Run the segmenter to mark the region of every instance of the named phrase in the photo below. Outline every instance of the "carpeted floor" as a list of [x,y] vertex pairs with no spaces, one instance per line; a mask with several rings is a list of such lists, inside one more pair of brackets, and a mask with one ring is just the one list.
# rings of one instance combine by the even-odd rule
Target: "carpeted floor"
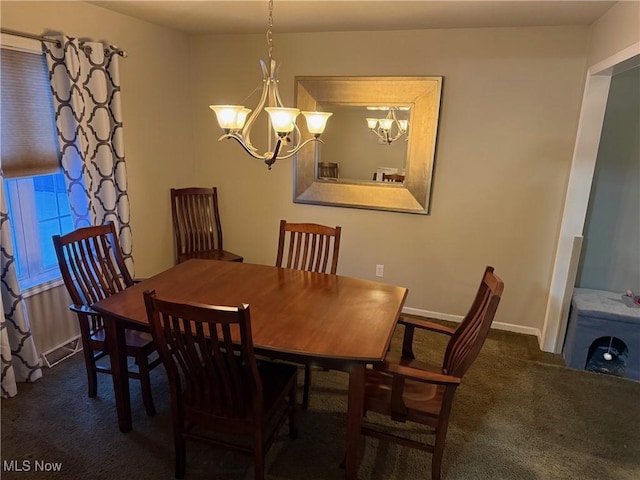
[[[479,357],[465,377],[455,400],[444,457],[443,472],[445,480],[640,480],[640,382],[612,376],[564,368],[561,357],[540,352],[533,337],[493,330]],[[110,376],[99,375],[99,398],[89,399],[86,395],[86,380],[81,355],[77,355],[44,372],[44,378],[33,384],[20,384],[18,397],[2,400],[2,479],[131,479],[150,480],[173,478],[173,452],[168,398],[163,367],[153,371],[154,398],[158,412],[153,418],[145,416],[137,383],[131,383],[134,430],[126,435],[118,432]],[[285,430],[267,456],[267,480],[337,480],[345,477],[339,466],[344,454],[347,374],[320,370],[314,372],[310,411],[300,412],[300,437],[290,441]],[[430,455],[366,437],[362,442],[363,458],[359,477],[363,480],[406,480],[430,478]],[[189,442],[187,449],[187,479],[252,480],[251,460],[243,455]],[[445,340],[420,334],[416,351],[420,358],[438,360]],[[61,472],[35,472],[45,462],[60,463]],[[30,467],[31,471],[16,472],[15,466]]]

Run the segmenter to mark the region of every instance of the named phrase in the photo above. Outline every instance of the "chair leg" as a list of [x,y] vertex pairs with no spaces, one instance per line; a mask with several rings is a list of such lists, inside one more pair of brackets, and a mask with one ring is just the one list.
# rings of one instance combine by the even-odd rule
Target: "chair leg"
[[308,363],[305,366],[304,381],[303,390],[303,394],[302,409],[307,410],[309,405],[309,401],[311,381],[311,367]]
[[439,425],[435,433],[435,439],[434,450],[432,456],[432,480],[441,480],[441,467],[448,425],[448,421],[445,421],[444,424]]
[[88,387],[88,396],[92,398],[97,396],[97,375],[93,350],[91,348],[84,346],[83,351],[85,362],[86,369],[87,373]]
[[136,357],[137,360],[142,394],[145,410],[148,416],[154,416],[156,412],[152,396],[149,369],[148,358],[144,353]]
[[175,479],[182,479],[185,477],[186,467],[186,444],[184,439],[177,433],[174,434],[175,462]]
[[265,460],[264,441],[262,431],[256,432],[254,436],[254,476],[255,480],[264,480],[265,472]]
[[294,385],[289,395],[289,410],[290,408],[289,417],[289,436],[292,440],[298,437],[297,412],[297,408],[296,395],[297,385]]

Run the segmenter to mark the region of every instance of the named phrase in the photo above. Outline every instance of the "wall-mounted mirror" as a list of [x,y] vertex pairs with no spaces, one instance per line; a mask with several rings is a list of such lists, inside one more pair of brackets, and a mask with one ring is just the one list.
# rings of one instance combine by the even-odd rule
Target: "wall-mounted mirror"
[[442,83],[442,77],[296,77],[296,106],[302,110],[318,110],[334,112],[322,137],[324,144],[316,143],[301,150],[295,158],[294,202],[428,214]]

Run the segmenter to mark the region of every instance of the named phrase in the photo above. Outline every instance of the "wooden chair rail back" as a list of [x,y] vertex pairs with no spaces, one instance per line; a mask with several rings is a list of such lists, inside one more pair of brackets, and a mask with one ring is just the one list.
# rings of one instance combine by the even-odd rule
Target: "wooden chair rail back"
[[[188,409],[226,419],[241,419],[253,416],[255,408],[260,408],[262,404],[262,389],[253,349],[249,305],[243,305],[237,308],[212,306],[193,303],[179,303],[157,298],[154,292],[146,291],[144,295],[146,308],[154,340],[167,371],[170,386],[173,392],[182,396],[182,400]],[[232,331],[235,327],[240,331],[240,349],[233,346]],[[217,335],[209,334],[218,331]]]
[[171,189],[171,201],[175,240],[178,254],[193,252],[223,249],[223,242],[217,195],[217,187],[211,188],[197,188]]
[[339,179],[339,163],[331,162],[318,162],[317,167],[317,179]]
[[[113,222],[104,225],[81,228],[62,236],[57,235],[52,238],[59,266],[65,285],[73,303],[69,308],[78,315],[88,382],[88,396],[94,398],[97,394],[97,373],[112,374],[111,366],[99,364],[95,362],[105,356],[109,350],[105,335],[103,316],[93,310],[93,304],[132,286],[134,282],[126,267]],[[155,410],[152,397],[149,371],[160,363],[159,358],[149,361],[149,357],[156,351],[149,333],[125,330],[125,344],[127,356],[134,357],[138,371],[127,370],[127,377],[140,380],[144,406],[148,415],[155,415]]]
[[[297,368],[291,365],[262,362],[258,366],[254,353],[249,306],[227,307],[157,298],[155,291],[148,290],[143,293],[146,311],[153,337],[167,372],[171,397],[175,456],[175,478],[183,478],[186,470],[186,440],[193,440],[234,449],[254,456],[254,480],[265,480],[265,453],[276,437],[278,431],[288,417],[290,437],[294,438],[297,434],[296,408]],[[222,438],[219,434],[243,435],[246,441],[238,442],[238,438]],[[211,436],[207,431],[217,432]]]
[[75,305],[83,305],[88,306],[113,294],[121,291],[133,284],[133,280],[125,265],[123,256],[117,240],[114,224],[110,221],[107,225],[81,228],[62,236],[53,236],[54,247],[64,282]]
[[397,174],[389,174],[383,173],[383,181],[386,182],[396,182],[400,183],[404,182],[405,178],[405,175]]
[[[368,370],[366,374],[365,409],[380,413],[400,422],[413,422],[433,428],[433,441],[424,442],[413,435],[409,438],[406,434],[391,431],[379,425],[363,424],[362,433],[395,442],[405,446],[431,452],[431,480],[440,480],[442,461],[450,415],[456,390],[461,383],[463,375],[478,355],[488,333],[504,288],[502,280],[494,274],[492,266],[487,266],[473,302],[462,323],[454,330],[426,320],[404,318],[401,323],[406,326],[401,357],[392,352],[388,353],[384,362]],[[450,336],[441,367],[416,360],[411,345],[415,328]]]
[[490,330],[504,287],[502,280],[493,273],[493,267],[487,266],[484,275],[473,302],[468,312],[461,323],[451,337],[446,350],[443,363],[443,368],[447,373],[461,378],[477,357],[483,345]]
[[341,226],[331,227],[310,223],[287,223],[286,220],[281,220],[276,266],[322,273],[336,274],[339,253]]

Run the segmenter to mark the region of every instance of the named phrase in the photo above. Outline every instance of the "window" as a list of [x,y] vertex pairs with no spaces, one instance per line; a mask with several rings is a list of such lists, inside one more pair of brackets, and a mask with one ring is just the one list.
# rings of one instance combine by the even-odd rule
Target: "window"
[[60,235],[73,231],[73,223],[66,191],[63,173],[5,180],[5,192],[12,229],[12,237],[16,262],[16,272],[21,289],[25,290],[51,281],[60,277],[57,261],[51,237],[56,234]]
[[11,224],[13,248],[17,275],[23,295],[30,295],[62,282],[51,237],[56,234],[64,234],[73,230],[73,221],[66,191],[64,174],[60,170],[59,152],[56,135],[53,102],[46,63],[38,41],[34,47],[2,48],[0,54],[2,135],[1,142],[2,165],[4,176],[4,192]]

